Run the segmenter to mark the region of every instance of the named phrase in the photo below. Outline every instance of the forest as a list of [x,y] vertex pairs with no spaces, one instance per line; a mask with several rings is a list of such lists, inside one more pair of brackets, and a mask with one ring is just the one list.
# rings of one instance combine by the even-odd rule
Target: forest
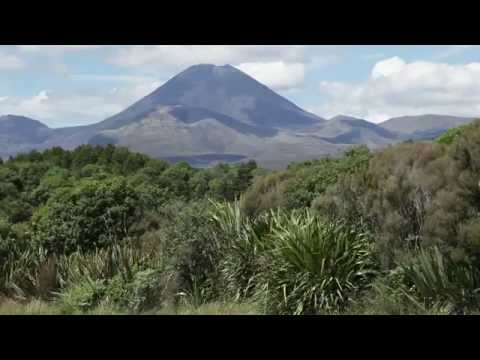
[[220,164],[206,169],[194,168],[184,161],[173,164],[111,145],[97,146],[84,145],[70,151],[58,148],[21,154],[0,161],[0,314],[261,314],[284,315],[339,314],[480,314],[480,119],[473,123],[449,130],[434,141],[406,141],[374,152],[363,146],[351,147],[340,156],[293,163],[283,170],[271,171],[261,168],[253,161],[237,164]]

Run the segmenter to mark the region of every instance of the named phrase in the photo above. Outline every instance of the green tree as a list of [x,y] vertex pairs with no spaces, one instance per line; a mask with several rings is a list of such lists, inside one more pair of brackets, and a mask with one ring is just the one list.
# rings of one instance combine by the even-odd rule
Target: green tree
[[80,181],[75,187],[62,189],[53,197],[35,215],[33,222],[35,237],[44,247],[51,251],[61,253],[65,252],[69,253],[78,249],[87,250],[104,247],[120,241],[129,235],[129,229],[134,222],[140,219],[143,209],[139,195],[135,190],[129,186],[124,178],[117,177],[112,179],[103,181],[87,179]]
[[184,162],[180,162],[165,170],[162,174],[159,179],[159,183],[162,187],[166,188],[175,196],[184,198],[189,199],[191,195],[191,190],[189,184],[190,179],[194,175],[195,171],[188,163]]

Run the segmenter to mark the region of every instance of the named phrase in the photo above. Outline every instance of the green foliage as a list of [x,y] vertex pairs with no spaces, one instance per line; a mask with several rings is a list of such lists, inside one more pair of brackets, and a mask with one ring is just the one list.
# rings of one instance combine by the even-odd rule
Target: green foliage
[[137,192],[126,183],[125,179],[115,178],[104,181],[92,180],[81,180],[76,187],[64,189],[51,198],[44,207],[37,212],[33,221],[35,237],[40,244],[51,252],[60,253],[68,253],[78,250],[90,250],[115,244],[128,236],[130,226],[142,216],[142,206]]
[[454,143],[459,137],[465,134],[470,130],[475,128],[475,123],[471,124],[469,124],[463,125],[446,130],[444,133],[434,140],[436,143],[446,145],[450,145]]
[[194,170],[188,163],[184,162],[180,162],[170,167],[161,174],[159,181],[163,187],[166,187],[175,197],[180,198],[189,199],[191,195],[190,193],[189,180],[193,176]]
[[64,313],[120,312],[131,313],[182,311],[193,313],[211,307],[255,303],[255,312],[274,314],[364,313],[373,314],[410,314],[473,313],[480,308],[478,293],[480,278],[480,121],[446,134],[432,143],[406,142],[372,153],[365,147],[353,148],[338,156],[292,164],[283,171],[265,171],[252,162],[235,165],[222,164],[206,169],[196,169],[186,163],[170,164],[114,146],[96,147],[85,145],[71,151],[59,148],[19,155],[0,164],[0,294],[24,302],[37,298],[47,299]]
[[4,218],[0,217],[0,241],[8,238],[11,230],[11,224]]
[[[46,293],[52,290],[56,284],[56,273],[55,269],[45,265],[50,263],[44,250],[42,249],[34,249],[30,248],[24,249],[18,248],[15,243],[10,243],[9,252],[0,265],[0,293],[17,298],[22,299],[32,296],[48,295]],[[50,278],[47,285],[44,280],[45,277]]]
[[413,286],[413,290],[418,297],[429,306],[433,304],[451,305],[456,312],[462,312],[466,310],[477,309],[480,304],[480,270],[474,265],[465,261],[454,261],[450,256],[442,254],[438,248],[434,247],[433,249],[418,251],[408,263],[401,264],[400,267],[404,274],[405,280]]
[[450,128],[437,138],[435,140],[436,143],[445,145],[449,145],[453,143],[463,132],[465,128],[461,126],[461,127]]
[[296,314],[318,313],[322,311],[331,311],[345,306],[353,295],[365,286],[374,268],[371,250],[371,244],[366,233],[342,223],[329,223],[314,216],[308,212],[294,212],[290,214],[280,211],[272,211],[257,217],[249,217],[241,208],[238,203],[213,203],[212,217],[216,226],[218,257],[216,268],[218,269],[217,280],[218,292],[231,301],[237,301],[253,298],[263,305],[267,313]]
[[109,283],[106,289],[104,301],[118,308],[127,310],[136,313],[148,310],[154,307],[162,307],[166,289],[166,284],[164,280],[162,272],[157,269],[145,269],[147,270],[137,271],[133,275],[129,282],[123,277],[119,275],[115,276]]
[[265,305],[269,313],[302,314],[313,314],[325,311],[331,311],[340,309],[346,305],[354,294],[362,289],[367,282],[374,269],[371,254],[371,246],[369,241],[368,234],[358,229],[354,229],[342,223],[326,222],[307,213],[293,214],[283,225],[279,225],[277,230],[273,230],[271,237],[273,244],[273,250],[266,252],[265,269],[261,271],[262,277],[260,281],[265,299]]
[[205,300],[216,297],[216,290],[214,285],[217,277],[217,270],[216,266],[219,254],[216,245],[216,234],[211,224],[209,213],[210,204],[204,200],[184,207],[179,203],[172,204],[170,211],[181,206],[182,208],[177,211],[169,212],[173,224],[163,231],[165,239],[163,243],[168,250],[167,251],[172,257],[172,261],[176,274],[176,280],[179,291],[187,293],[194,297],[198,292],[202,292],[202,296]]
[[224,298],[236,301],[247,299],[253,295],[256,288],[258,275],[261,270],[262,254],[270,244],[266,239],[273,229],[273,212],[257,217],[249,217],[237,202],[233,203],[214,203],[211,214],[215,227],[217,236],[216,249],[221,256],[216,266],[219,273],[219,292],[223,294]]
[[340,176],[337,182],[331,186],[313,202],[313,208],[319,213],[333,219],[339,218],[352,222],[362,222],[367,224],[375,236],[377,252],[385,269],[391,268],[395,262],[395,252],[406,249],[412,249],[420,245],[424,247],[436,245],[444,252],[452,252],[462,253],[467,257],[477,257],[479,253],[474,239],[478,230],[475,224],[480,208],[480,189],[479,185],[480,163],[480,122],[469,124],[467,133],[463,131],[449,147],[434,143],[420,143],[412,142],[399,144],[378,152],[371,157],[366,168]]
[[106,291],[106,286],[102,280],[86,280],[83,282],[75,285],[60,294],[59,299],[59,303],[60,307],[64,313],[68,313],[85,312],[92,309],[97,306],[98,306]]
[[293,172],[281,171],[269,173],[254,178],[252,186],[248,188],[242,198],[242,209],[250,215],[255,215],[272,209],[285,208],[287,207],[287,200],[285,194],[294,176]]
[[448,314],[451,310],[448,306],[444,306],[434,303],[428,306],[419,299],[417,299],[405,283],[405,280],[402,272],[396,269],[378,277],[371,284],[362,294],[355,299],[345,311],[346,314],[361,315],[433,315]]
[[32,191],[30,196],[32,204],[39,206],[45,203],[52,196],[55,191],[62,188],[71,186],[72,183],[69,175],[70,175],[68,170],[58,167],[54,167],[47,171],[40,181],[37,187]]
[[244,197],[244,201],[243,206],[248,213],[252,214],[271,209],[282,208],[289,210],[292,209],[310,207],[313,200],[325,192],[327,188],[335,184],[340,176],[357,172],[368,166],[371,153],[365,145],[348,150],[340,157],[336,158],[326,157],[321,159],[291,164],[287,170],[275,172],[258,177],[255,179],[252,187],[248,189]]

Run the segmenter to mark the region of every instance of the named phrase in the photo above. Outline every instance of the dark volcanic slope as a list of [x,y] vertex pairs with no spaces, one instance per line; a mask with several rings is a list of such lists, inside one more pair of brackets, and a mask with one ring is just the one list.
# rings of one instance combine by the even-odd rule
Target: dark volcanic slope
[[475,118],[462,117],[458,117],[442,115],[426,114],[428,115],[410,116],[398,117],[390,119],[380,124],[379,125],[385,129],[401,134],[402,134],[415,139],[426,139],[433,138],[439,135],[447,129],[471,122]]
[[201,108],[231,117],[251,126],[270,129],[277,128],[294,128],[300,126],[309,126],[325,120],[303,110],[294,104],[274,92],[264,85],[237,69],[229,65],[221,66],[203,64],[190,67],[173,78],[152,93],[118,114],[97,125],[103,129],[119,127],[134,122],[152,112],[160,105],[183,105],[196,108]]

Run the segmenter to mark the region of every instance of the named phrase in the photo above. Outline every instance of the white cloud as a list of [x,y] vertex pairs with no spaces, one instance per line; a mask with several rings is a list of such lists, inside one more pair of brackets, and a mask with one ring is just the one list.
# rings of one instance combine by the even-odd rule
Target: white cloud
[[64,56],[69,53],[75,52],[74,53],[90,51],[109,47],[105,45],[13,45],[4,47],[15,53],[17,58],[29,60],[29,64],[32,70],[37,71],[46,72],[66,78],[70,78],[70,70],[66,63],[64,63]]
[[[192,65],[200,63],[209,63],[219,65],[230,64],[237,67],[246,72],[261,82],[277,90],[291,90],[302,85],[307,72],[315,68],[322,68],[339,61],[345,53],[345,46],[266,45],[123,45],[109,46],[97,45],[17,45],[5,47],[19,59],[29,60],[32,70],[43,73],[48,73],[73,81],[80,80],[104,82],[129,81],[133,84],[139,84],[138,78],[147,84],[152,82],[152,77],[166,79]],[[135,75],[76,75],[72,74],[73,69],[64,62],[64,54],[74,52],[83,52],[75,56],[83,55],[89,51],[93,51],[96,57],[127,71]],[[102,53],[96,52],[100,48]]]
[[133,69],[136,73],[151,74],[173,74],[195,64],[206,63],[217,65],[230,64],[247,73],[261,82],[277,90],[283,90],[302,85],[307,72],[314,68],[322,68],[337,62],[344,56],[345,46],[315,46],[293,45],[180,45],[139,46],[121,46],[114,49],[107,58],[107,62],[120,67]]
[[195,45],[15,45],[11,46],[3,46],[23,56],[45,55],[52,56],[58,56],[65,53],[94,51],[99,49],[106,50],[102,55],[107,63],[130,68],[144,67],[146,71],[168,70],[178,70],[187,66],[200,63],[210,63],[218,65],[224,65],[228,63],[232,65],[248,62],[271,62],[275,61],[313,63],[323,65],[335,62],[343,57],[348,46],[327,45]]
[[22,105],[23,104],[27,107],[35,107],[40,106],[48,101],[49,97],[49,91],[47,90],[42,90],[36,95],[29,99],[22,101]]
[[325,66],[337,61],[344,56],[348,46],[322,45],[309,46],[301,45],[17,45],[8,47],[23,56],[46,55],[56,57],[65,53],[88,51],[102,49],[107,50],[102,55],[107,62],[122,67],[132,68],[139,71],[150,72],[163,71],[167,72],[178,71],[193,64],[208,63],[219,65],[229,64],[234,65],[251,62],[294,62],[309,63],[313,66]]
[[0,71],[7,71],[18,70],[22,69],[26,67],[26,64],[21,58],[14,54],[5,53],[1,51],[0,52]]
[[373,78],[387,77],[394,74],[399,72],[403,69],[406,64],[404,60],[398,57],[394,57],[377,62],[373,68],[371,74]]
[[138,68],[142,68],[146,71],[153,71],[164,70],[171,71],[180,70],[191,65],[201,63],[209,63],[217,65],[223,65],[227,64],[236,65],[248,62],[295,61],[299,61],[303,59],[306,50],[306,46],[268,45],[264,46],[250,45],[233,46],[211,45],[166,45],[152,46],[126,46],[118,47],[108,60],[112,64],[123,67]]
[[324,117],[328,117],[339,114],[361,117],[375,122],[379,122],[394,116],[426,114],[441,114],[461,116],[480,116],[480,63],[472,63],[457,65],[435,62],[417,61],[408,63],[397,57],[379,61],[373,68],[370,78],[360,83],[322,82],[320,86],[324,103],[318,106],[314,106],[309,109]]
[[152,82],[157,80],[153,77],[144,76],[128,75],[120,75],[98,74],[72,74],[69,78],[75,81],[79,80],[82,81],[86,81],[92,83],[100,82],[104,83],[105,82],[109,82],[130,84],[134,84]]
[[245,72],[259,81],[276,90],[286,90],[302,85],[307,72],[310,68],[319,67],[324,67],[339,60],[343,48],[331,46],[275,45],[166,45],[152,46],[122,46],[115,49],[106,61],[119,67],[134,69],[136,73],[151,74],[171,74],[181,71],[194,64],[205,63],[220,65],[230,64]]
[[25,98],[13,97],[6,97],[0,98],[0,114],[17,114],[33,118],[41,121],[52,127],[60,127],[76,125],[84,125],[100,121],[123,110],[141,98],[145,96],[162,84],[160,81],[152,81],[148,82],[134,84],[130,83],[122,86],[113,87],[103,93],[98,91],[86,93],[66,93],[43,90],[34,96]]
[[40,93],[30,98],[9,98],[8,101],[0,103],[0,113],[5,114],[18,114],[36,119],[54,127],[77,125],[90,123],[94,119],[98,121],[122,110],[122,105],[111,101],[106,101],[108,97],[90,95],[72,94],[67,95],[58,93],[48,93],[42,90]]
[[108,95],[113,95],[118,99],[117,103],[126,104],[125,108],[132,103],[139,100],[164,84],[165,82],[152,77],[145,76],[125,75],[113,75],[91,74],[75,74],[70,77],[75,81],[85,81],[88,83],[103,83],[101,84],[111,83],[115,85],[108,91]]
[[279,61],[277,62],[251,62],[239,64],[237,67],[242,71],[253,77],[258,81],[275,90],[285,90],[298,87],[303,84],[305,76],[305,65],[301,63],[287,63]]

